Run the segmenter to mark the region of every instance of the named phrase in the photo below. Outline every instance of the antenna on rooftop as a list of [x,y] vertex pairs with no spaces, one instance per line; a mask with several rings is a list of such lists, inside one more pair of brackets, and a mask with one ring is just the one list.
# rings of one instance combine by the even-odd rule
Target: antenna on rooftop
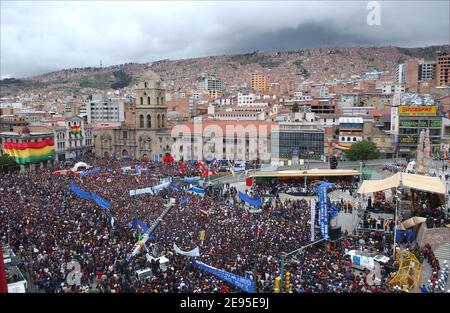
[[100,60],[100,68],[102,68],[102,60]]

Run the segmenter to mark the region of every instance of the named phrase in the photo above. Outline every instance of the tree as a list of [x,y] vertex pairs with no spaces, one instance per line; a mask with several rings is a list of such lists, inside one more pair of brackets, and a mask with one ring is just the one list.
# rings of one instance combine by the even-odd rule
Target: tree
[[14,158],[6,154],[0,157],[0,171],[7,171],[18,167],[18,164],[16,163]]
[[300,109],[298,104],[296,102],[292,107],[292,112],[295,113],[299,112]]
[[350,149],[345,152],[346,156],[352,161],[356,161],[360,160],[363,161],[368,160],[375,159],[379,157],[379,152],[375,144],[371,142],[367,141],[359,141],[361,142],[354,143],[351,147]]

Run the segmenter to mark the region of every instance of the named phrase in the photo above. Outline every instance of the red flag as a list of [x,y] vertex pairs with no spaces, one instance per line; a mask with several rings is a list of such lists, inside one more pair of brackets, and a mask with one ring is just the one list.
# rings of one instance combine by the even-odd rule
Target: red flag
[[259,233],[260,234],[262,230],[260,226],[258,225],[256,228],[256,233],[257,237],[259,237]]
[[1,240],[0,242],[0,293],[8,293],[6,277],[5,269],[4,265],[3,250]]
[[171,153],[166,153],[162,160],[163,160],[163,163],[172,164],[174,162],[174,158],[169,154]]
[[203,161],[199,160],[198,163],[198,169],[201,174],[203,174],[203,173],[205,169],[205,167]]
[[179,164],[180,171],[183,176],[185,175],[185,166],[183,162],[181,160]]
[[223,284],[222,285],[220,289],[220,292],[223,293],[230,293],[230,291],[229,287]]

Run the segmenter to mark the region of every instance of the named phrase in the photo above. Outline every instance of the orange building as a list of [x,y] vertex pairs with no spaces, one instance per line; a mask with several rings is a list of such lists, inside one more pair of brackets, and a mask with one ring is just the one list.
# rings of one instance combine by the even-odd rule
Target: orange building
[[260,92],[266,92],[269,90],[268,79],[268,75],[267,75],[263,73],[252,73],[251,76],[251,88],[253,91]]

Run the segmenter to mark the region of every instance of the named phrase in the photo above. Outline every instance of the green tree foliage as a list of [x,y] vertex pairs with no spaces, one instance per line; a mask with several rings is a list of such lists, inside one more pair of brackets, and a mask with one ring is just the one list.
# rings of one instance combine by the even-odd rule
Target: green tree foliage
[[118,70],[120,71],[114,71],[113,74],[117,81],[112,84],[111,83],[111,88],[114,89],[124,88],[130,84],[132,80],[132,77],[122,70]]
[[346,156],[352,161],[356,161],[360,160],[364,161],[366,160],[377,159],[379,156],[379,152],[375,144],[371,142],[367,141],[363,141],[352,144],[351,148],[345,152]]
[[0,157],[0,172],[4,172],[13,169],[18,168],[18,164],[16,163],[14,158],[6,154]]
[[298,104],[297,103],[293,103],[295,104],[292,106],[292,112],[295,113],[299,112],[299,108],[300,109]]

